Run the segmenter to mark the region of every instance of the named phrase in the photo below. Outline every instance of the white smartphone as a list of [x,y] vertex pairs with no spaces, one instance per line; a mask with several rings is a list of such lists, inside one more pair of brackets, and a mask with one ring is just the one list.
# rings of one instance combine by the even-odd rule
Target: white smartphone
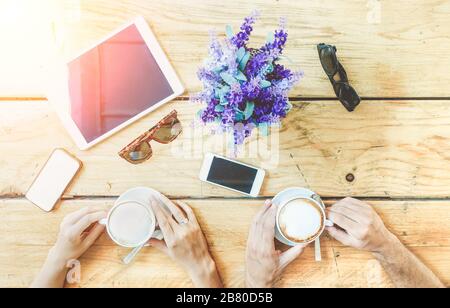
[[44,211],[49,212],[54,208],[73,179],[81,168],[82,162],[62,149],[56,149],[52,154],[47,162],[31,186],[26,195],[26,198]]
[[212,154],[207,154],[204,161],[200,174],[200,180],[218,186],[253,197],[258,197],[262,187],[266,173],[264,170],[257,168],[216,155]]

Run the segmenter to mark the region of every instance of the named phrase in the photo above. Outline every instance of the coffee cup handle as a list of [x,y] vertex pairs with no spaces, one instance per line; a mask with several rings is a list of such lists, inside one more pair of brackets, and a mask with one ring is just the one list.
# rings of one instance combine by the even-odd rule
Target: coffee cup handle
[[163,240],[164,238],[163,234],[161,230],[155,230],[154,234],[152,236],[153,239]]
[[103,219],[97,222],[101,225],[106,226],[107,226],[108,219],[106,218],[104,219]]
[[335,225],[332,221],[328,220],[325,220],[325,226],[328,227],[334,227]]

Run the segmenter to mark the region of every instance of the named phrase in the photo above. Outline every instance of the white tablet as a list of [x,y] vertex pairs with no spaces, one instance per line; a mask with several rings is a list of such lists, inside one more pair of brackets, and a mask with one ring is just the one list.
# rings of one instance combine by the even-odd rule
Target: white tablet
[[184,89],[178,77],[144,18],[141,17],[123,27],[74,59],[52,68],[48,93],[48,99],[57,111],[64,125],[80,149],[85,150],[100,142],[164,104],[183,94]]

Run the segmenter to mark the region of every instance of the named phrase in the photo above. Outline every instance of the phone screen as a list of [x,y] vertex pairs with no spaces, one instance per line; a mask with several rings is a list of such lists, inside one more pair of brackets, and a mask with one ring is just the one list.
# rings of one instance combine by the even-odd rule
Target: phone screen
[[246,166],[216,157],[214,157],[209,174],[207,180],[208,181],[218,185],[224,186],[247,194],[251,193],[258,171],[257,169],[248,167]]
[[51,211],[61,197],[68,186],[80,168],[80,162],[78,161],[63,150],[55,150],[52,155],[29,190],[26,196],[28,200],[32,202],[43,210],[48,212]]

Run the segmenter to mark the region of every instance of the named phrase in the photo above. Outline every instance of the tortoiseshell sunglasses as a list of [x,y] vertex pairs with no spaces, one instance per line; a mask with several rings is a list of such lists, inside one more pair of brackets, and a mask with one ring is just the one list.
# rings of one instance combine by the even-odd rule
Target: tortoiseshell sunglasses
[[130,163],[135,165],[140,164],[150,159],[153,155],[153,151],[150,142],[153,140],[162,144],[168,144],[174,141],[182,132],[182,127],[180,122],[177,117],[177,111],[174,110],[156,125],[136,139],[122,150],[118,153],[121,157]]

